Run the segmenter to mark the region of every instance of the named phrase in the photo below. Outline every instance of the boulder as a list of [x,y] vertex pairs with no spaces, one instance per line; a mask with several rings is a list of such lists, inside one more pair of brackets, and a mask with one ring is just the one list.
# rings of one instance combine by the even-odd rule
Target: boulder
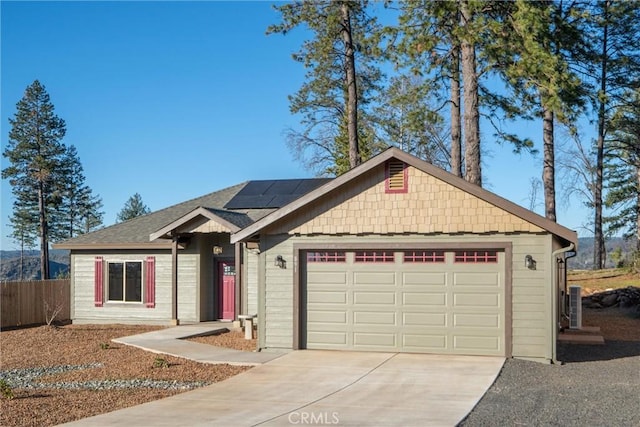
[[614,306],[617,302],[618,301],[618,297],[617,293],[612,293],[602,298],[601,303],[603,306],[608,307]]

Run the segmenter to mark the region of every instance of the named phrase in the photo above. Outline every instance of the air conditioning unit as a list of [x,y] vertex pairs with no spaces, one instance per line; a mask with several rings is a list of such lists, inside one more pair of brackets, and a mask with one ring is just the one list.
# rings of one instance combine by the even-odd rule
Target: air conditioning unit
[[569,286],[569,329],[582,329],[582,305],[581,290],[581,286],[573,286]]

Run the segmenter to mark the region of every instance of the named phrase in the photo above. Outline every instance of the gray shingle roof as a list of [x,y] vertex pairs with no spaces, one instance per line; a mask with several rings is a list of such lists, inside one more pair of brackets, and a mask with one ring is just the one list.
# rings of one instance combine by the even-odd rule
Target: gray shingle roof
[[[279,206],[271,208],[247,209],[229,209],[225,207],[234,197],[248,185],[256,181],[248,181],[190,200],[120,223],[55,244],[54,248],[65,249],[85,249],[104,247],[114,248],[139,247],[149,247],[167,244],[169,242],[161,241],[150,242],[150,235],[200,207],[204,208],[221,218],[242,229],[276,210]],[[315,188],[315,179],[300,179],[301,184],[309,184],[309,189]]]
[[[67,249],[80,246],[121,245],[125,246],[136,245],[150,245],[149,235],[199,207],[204,207],[214,209],[216,215],[222,216],[220,211],[224,211],[223,206],[237,194],[248,182],[239,184],[190,200],[117,224],[61,242],[55,245],[56,248]],[[225,219],[239,226],[245,226],[273,211],[275,209],[262,209],[258,210],[245,210],[226,213]]]

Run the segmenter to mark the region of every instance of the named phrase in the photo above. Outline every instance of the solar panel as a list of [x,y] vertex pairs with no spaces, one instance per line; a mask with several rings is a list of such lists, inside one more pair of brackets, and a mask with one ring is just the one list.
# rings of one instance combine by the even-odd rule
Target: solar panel
[[331,180],[328,178],[320,178],[316,179],[299,179],[250,181],[223,207],[227,209],[254,209],[279,208],[306,194]]

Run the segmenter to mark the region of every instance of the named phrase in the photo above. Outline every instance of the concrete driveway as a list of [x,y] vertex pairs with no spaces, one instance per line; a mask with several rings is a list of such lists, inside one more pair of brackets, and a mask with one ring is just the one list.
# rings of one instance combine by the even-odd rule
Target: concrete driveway
[[486,357],[304,350],[292,352],[220,383],[157,401],[70,423],[69,426],[274,426],[308,425],[371,426],[454,426],[466,416],[494,381],[503,366],[504,358]]

